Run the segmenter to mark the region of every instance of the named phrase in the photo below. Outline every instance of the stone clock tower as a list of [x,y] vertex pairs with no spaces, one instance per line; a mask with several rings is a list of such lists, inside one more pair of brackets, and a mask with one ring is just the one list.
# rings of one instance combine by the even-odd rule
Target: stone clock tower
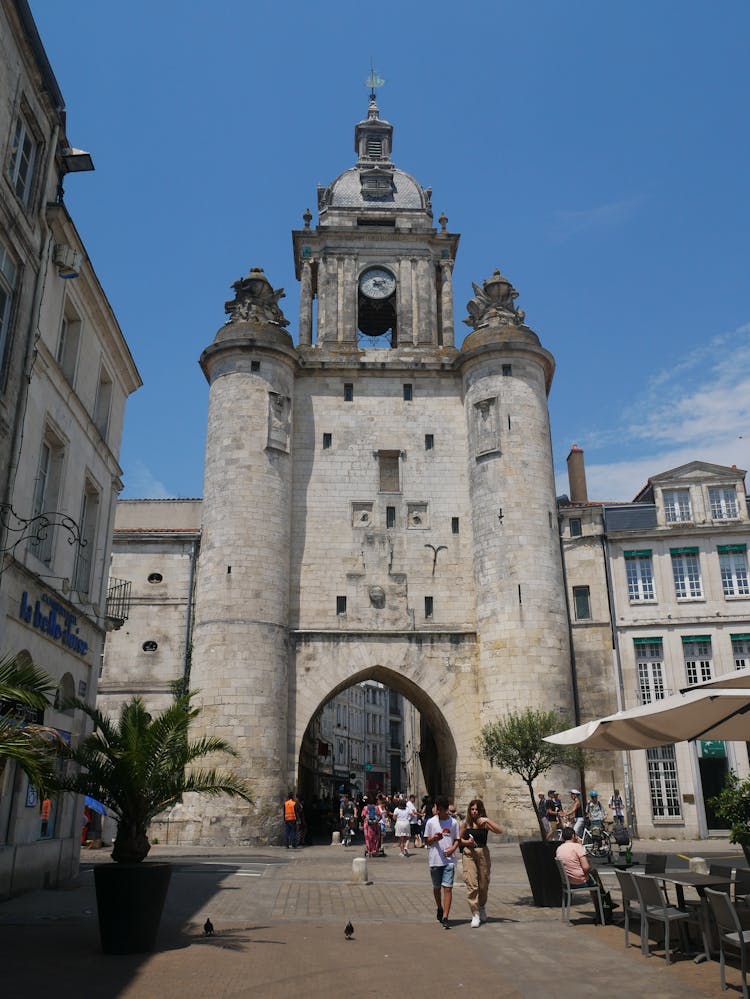
[[555,362],[514,304],[518,293],[499,271],[473,291],[466,321],[471,330],[459,349],[455,345],[452,269],[459,241],[443,215],[434,227],[430,192],[392,162],[393,127],[381,118],[373,93],[365,119],[355,126],[356,163],[318,193],[318,225],[309,211],[293,237],[295,272],[301,286],[298,335],[291,337],[279,303],[282,295],[257,268],[235,284],[227,321],[200,359],[210,386],[201,551],[197,574],[191,681],[203,706],[203,730],[226,737],[239,749],[238,770],[252,781],[255,805],[186,803],[176,820],[184,842],[237,843],[278,839],[282,800],[288,788],[304,785],[305,733],[312,718],[331,695],[368,677],[399,690],[417,705],[422,717],[421,765],[430,792],[444,791],[463,801],[479,795],[502,814],[509,831],[525,832],[529,823],[524,793],[478,758],[474,744],[482,723],[531,704],[571,707],[570,665],[547,405]]

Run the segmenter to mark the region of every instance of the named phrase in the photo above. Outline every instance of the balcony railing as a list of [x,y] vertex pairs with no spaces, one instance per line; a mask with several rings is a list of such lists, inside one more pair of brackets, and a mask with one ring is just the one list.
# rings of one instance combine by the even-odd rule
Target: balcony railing
[[128,620],[131,600],[131,581],[110,577],[107,595],[107,617],[123,621]]

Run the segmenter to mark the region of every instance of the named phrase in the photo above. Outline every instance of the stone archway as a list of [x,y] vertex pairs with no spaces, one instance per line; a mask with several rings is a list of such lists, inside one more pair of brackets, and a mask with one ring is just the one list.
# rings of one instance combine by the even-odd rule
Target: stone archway
[[[313,722],[325,705],[346,689],[369,680],[377,681],[386,688],[397,692],[414,705],[421,718],[420,751],[421,787],[433,796],[439,793],[452,795],[455,789],[457,752],[454,738],[444,713],[431,697],[411,679],[396,671],[378,664],[360,670],[335,686],[319,701],[310,715],[300,740],[296,758],[296,771],[294,785],[309,794],[309,753],[315,752],[314,739],[311,734]],[[408,791],[414,791],[416,787],[409,787]]]

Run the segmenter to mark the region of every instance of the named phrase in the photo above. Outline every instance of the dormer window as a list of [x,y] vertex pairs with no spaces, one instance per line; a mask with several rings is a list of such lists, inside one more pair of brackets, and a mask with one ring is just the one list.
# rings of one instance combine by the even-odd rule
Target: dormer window
[[665,514],[666,523],[675,523],[692,521],[692,513],[691,509],[689,489],[663,490],[663,499]]
[[712,520],[733,519],[739,517],[736,490],[732,487],[712,487],[708,489],[711,511]]
[[392,173],[379,170],[377,171],[360,171],[360,177],[362,196],[368,199],[375,199],[388,198],[392,197],[393,191]]

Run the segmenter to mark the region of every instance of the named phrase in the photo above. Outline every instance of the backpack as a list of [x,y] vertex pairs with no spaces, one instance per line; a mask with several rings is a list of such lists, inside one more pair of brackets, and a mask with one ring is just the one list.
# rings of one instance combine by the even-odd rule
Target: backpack
[[376,811],[376,807],[373,805],[368,805],[367,820],[370,827],[379,827],[380,821]]

